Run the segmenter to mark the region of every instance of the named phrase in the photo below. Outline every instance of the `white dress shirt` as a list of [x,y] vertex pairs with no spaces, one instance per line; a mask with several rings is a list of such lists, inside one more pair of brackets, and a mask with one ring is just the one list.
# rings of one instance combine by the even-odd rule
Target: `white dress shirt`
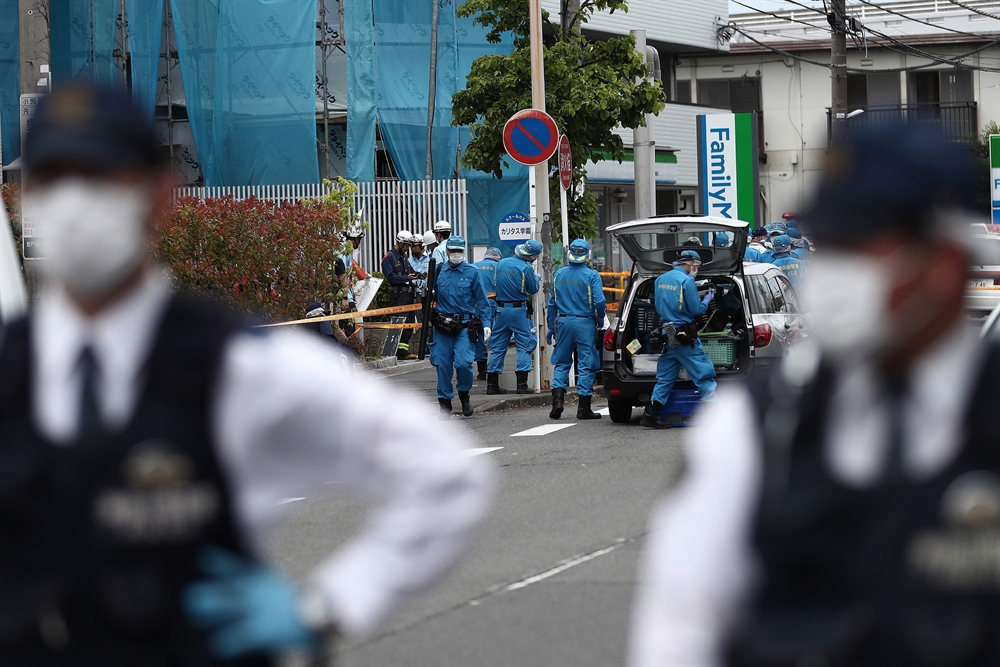
[[[491,504],[495,472],[484,458],[465,456],[472,437],[457,425],[441,421],[433,429],[412,427],[438,417],[437,406],[366,374],[346,372],[342,359],[319,338],[301,331],[278,329],[263,335],[236,334],[225,348],[211,414],[214,439],[232,492],[237,521],[258,546],[283,509],[278,501],[331,489],[329,482],[339,482],[337,488],[374,494],[383,501],[362,533],[320,566],[311,579],[324,595],[342,631],[355,637],[369,634],[401,599],[430,583],[453,563]],[[99,410],[106,424],[115,429],[128,424],[144,386],[143,368],[172,292],[167,278],[151,272],[133,292],[95,317],[85,317],[60,289],[50,288],[39,298],[32,325],[34,383],[33,417],[41,433],[60,446],[71,446],[77,427],[82,379],[78,361],[84,345],[92,346],[99,370],[96,386]]]
[[[628,661],[631,666],[697,666],[721,664],[720,650],[735,617],[754,588],[757,565],[752,536],[763,470],[761,437],[750,396],[743,386],[721,386],[717,401],[706,405],[688,436],[686,477],[653,510],[633,611]],[[961,323],[916,364],[904,410],[902,463],[905,474],[915,480],[926,479],[945,469],[959,455],[964,439],[963,423],[978,376],[984,348],[970,328]],[[877,483],[888,457],[889,416],[871,367],[861,366],[838,375],[832,397],[823,454],[829,474],[843,484],[860,489]]]

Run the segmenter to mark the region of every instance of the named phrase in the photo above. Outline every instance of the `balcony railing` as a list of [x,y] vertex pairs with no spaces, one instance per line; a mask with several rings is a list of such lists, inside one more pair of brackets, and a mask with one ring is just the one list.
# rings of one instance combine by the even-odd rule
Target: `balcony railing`
[[[908,122],[937,124],[948,139],[956,141],[966,141],[975,140],[978,135],[977,102],[962,102],[960,103],[933,103],[860,107],[865,112],[847,119],[848,126],[853,127],[876,125],[891,122]],[[832,133],[832,124],[831,111],[827,109],[828,127],[828,139]],[[854,111],[853,107],[848,111]]]

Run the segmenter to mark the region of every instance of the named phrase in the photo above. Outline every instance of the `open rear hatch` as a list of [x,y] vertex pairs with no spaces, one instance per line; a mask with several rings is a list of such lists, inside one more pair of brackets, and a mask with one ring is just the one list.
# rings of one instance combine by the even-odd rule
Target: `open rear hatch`
[[703,260],[698,275],[734,275],[742,271],[742,263],[747,243],[747,222],[708,216],[668,216],[621,223],[608,227],[607,231],[615,236],[632,259],[638,272],[649,274],[660,274],[670,269],[683,250],[695,250]]

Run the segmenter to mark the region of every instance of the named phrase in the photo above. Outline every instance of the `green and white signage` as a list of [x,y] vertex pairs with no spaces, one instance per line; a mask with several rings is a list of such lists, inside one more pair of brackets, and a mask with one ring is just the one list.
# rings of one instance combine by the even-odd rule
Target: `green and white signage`
[[992,223],[995,225],[1000,225],[1000,135],[992,135],[989,137],[990,163],[990,179],[992,195],[991,197],[992,205]]
[[760,218],[757,193],[759,189],[757,119],[755,113],[701,115],[697,116],[698,138],[699,184],[701,199],[701,210],[704,215],[748,222],[752,227],[764,223]]

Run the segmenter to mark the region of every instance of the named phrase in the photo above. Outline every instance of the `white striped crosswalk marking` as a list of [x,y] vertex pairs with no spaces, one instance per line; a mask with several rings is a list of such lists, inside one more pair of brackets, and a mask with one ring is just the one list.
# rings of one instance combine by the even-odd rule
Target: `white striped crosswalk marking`
[[595,413],[598,414],[605,416],[609,416],[609,409],[610,408],[606,407],[599,410],[596,410]]
[[472,448],[468,449],[464,452],[466,456],[475,456],[485,454],[494,451],[499,450],[504,448],[502,447],[485,447],[483,448]]
[[543,436],[575,425],[575,423],[567,423],[563,424],[550,424],[539,426],[516,433],[515,433],[510,437],[525,436]]

